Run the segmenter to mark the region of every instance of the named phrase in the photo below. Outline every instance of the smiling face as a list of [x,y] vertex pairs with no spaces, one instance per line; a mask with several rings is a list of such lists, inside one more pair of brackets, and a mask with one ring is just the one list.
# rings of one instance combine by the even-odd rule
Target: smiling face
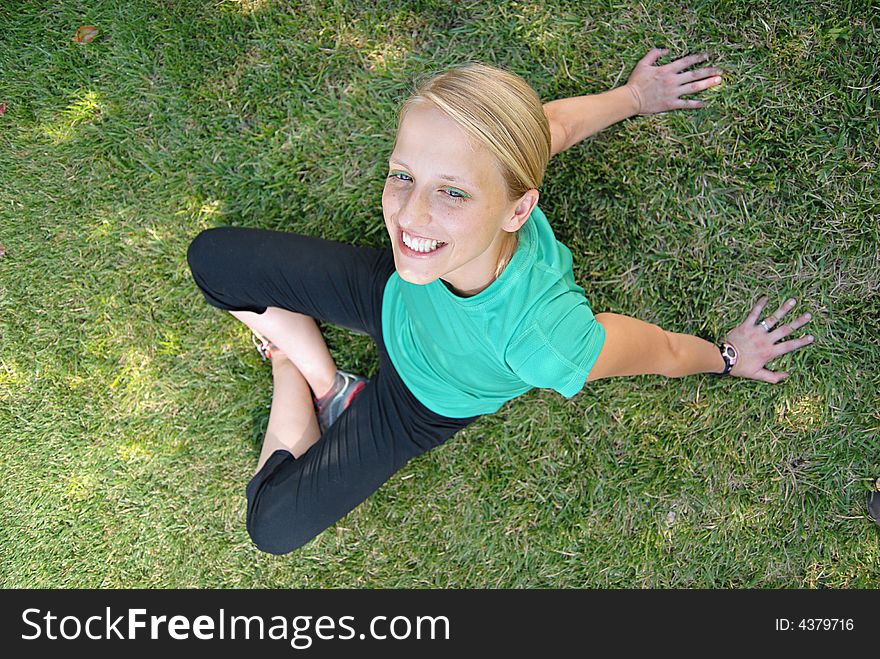
[[389,167],[382,198],[384,220],[391,240],[396,270],[403,280],[416,284],[427,284],[441,277],[460,296],[474,295],[492,283],[500,258],[513,234],[527,219],[538,199],[538,190],[530,190],[521,198],[510,202],[508,189],[494,156],[482,145],[474,144],[456,123],[431,103],[418,103],[409,110],[400,125],[395,147],[389,159]]

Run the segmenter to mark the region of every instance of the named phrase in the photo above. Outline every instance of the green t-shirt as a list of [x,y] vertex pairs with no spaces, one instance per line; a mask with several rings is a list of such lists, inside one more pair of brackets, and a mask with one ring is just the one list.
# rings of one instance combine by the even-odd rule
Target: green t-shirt
[[520,232],[516,252],[497,280],[475,296],[463,298],[452,293],[440,279],[422,286],[403,281],[395,270],[385,287],[382,309],[383,337],[391,360],[406,385],[425,406],[443,416],[461,418],[496,412],[504,403],[534,388],[553,388],[568,399],[580,391],[604,343],[605,330],[594,316],[582,288],[574,283],[571,251],[556,239],[544,213],[536,206]]

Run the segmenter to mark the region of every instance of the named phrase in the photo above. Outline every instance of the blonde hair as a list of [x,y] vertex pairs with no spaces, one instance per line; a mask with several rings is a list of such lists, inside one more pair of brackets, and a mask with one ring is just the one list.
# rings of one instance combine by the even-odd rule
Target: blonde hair
[[477,62],[454,68],[438,74],[418,84],[416,89],[401,106],[398,117],[398,133],[405,114],[417,103],[431,102],[452,119],[470,137],[486,147],[495,156],[508,189],[510,201],[520,198],[527,190],[540,187],[550,157],[551,139],[549,124],[538,94],[523,78],[511,72]]

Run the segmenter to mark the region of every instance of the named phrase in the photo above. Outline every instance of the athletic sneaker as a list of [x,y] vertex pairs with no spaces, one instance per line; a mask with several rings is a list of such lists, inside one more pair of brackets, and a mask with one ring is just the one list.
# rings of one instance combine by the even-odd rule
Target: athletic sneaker
[[[363,377],[337,370],[335,382],[331,388],[321,399],[313,398],[320,429],[322,434],[331,426],[357,395],[365,387],[369,380]],[[256,331],[252,329],[252,340],[263,360],[267,361],[271,360],[272,351],[276,346]]]
[[364,388],[369,380],[363,377],[354,375],[337,369],[335,382],[329,391],[319,400],[313,396],[320,429],[322,434],[329,428]]

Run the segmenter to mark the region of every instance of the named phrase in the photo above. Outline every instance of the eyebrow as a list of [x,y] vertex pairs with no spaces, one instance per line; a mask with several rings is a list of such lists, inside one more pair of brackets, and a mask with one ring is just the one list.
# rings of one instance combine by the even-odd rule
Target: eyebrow
[[[461,183],[468,187],[475,187],[468,181],[459,177],[449,174],[440,174],[438,178],[452,182]],[[407,169],[412,169],[411,167],[402,161],[395,159],[389,159],[389,165],[392,160]]]

